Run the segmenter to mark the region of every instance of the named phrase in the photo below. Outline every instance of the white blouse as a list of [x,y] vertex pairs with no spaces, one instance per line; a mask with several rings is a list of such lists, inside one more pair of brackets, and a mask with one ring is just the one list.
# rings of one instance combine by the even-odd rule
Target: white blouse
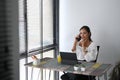
[[96,59],[97,53],[97,47],[93,41],[89,46],[88,48],[87,46],[87,50],[86,48],[87,52],[85,56],[82,54],[84,54],[81,46],[79,46],[79,41],[76,46],[76,52],[78,61],[79,60],[86,60],[87,62],[94,61]]

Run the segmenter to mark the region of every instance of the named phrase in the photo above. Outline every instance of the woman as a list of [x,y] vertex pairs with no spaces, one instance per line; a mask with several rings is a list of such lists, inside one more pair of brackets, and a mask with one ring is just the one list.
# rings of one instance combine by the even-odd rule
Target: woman
[[[72,49],[72,52],[75,52],[77,55],[77,59],[79,60],[83,60],[88,62],[93,61],[95,61],[97,54],[97,48],[94,42],[92,41],[91,36],[91,32],[89,27],[88,26],[84,26],[80,28],[80,32],[79,35],[76,36],[75,39]],[[92,76],[93,77],[89,76],[77,74],[67,73],[61,76],[61,78],[63,80],[92,80],[90,78],[94,77]],[[95,80],[95,77],[94,78]]]
[[77,55],[77,59],[80,60],[84,60],[88,62],[93,61],[96,59],[97,52],[97,48],[94,42],[92,41],[91,36],[91,32],[89,27],[87,26],[83,26],[80,30],[79,36],[78,34],[75,38],[75,39],[72,50],[74,53],[75,51]]

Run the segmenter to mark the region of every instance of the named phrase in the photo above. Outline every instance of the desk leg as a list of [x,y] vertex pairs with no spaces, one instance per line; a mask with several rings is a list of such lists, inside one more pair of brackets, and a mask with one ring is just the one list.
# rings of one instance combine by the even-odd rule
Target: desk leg
[[49,72],[49,80],[50,80],[51,70]]
[[33,69],[32,67],[31,74],[31,80],[32,80],[33,76]]
[[98,75],[98,80],[100,80],[99,76]]
[[40,71],[39,69],[37,80],[39,80],[40,72]]
[[45,80],[46,80],[46,68],[45,70]]
[[107,80],[107,71],[104,75],[104,80]]

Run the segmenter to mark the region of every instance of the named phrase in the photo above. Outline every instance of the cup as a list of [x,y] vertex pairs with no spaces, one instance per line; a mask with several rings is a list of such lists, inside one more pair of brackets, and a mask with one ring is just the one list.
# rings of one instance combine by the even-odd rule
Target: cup
[[87,69],[85,67],[81,67],[81,71],[85,71]]
[[80,68],[78,66],[74,66],[74,70],[78,70]]
[[60,55],[57,55],[57,59],[58,63],[61,63],[62,60]]

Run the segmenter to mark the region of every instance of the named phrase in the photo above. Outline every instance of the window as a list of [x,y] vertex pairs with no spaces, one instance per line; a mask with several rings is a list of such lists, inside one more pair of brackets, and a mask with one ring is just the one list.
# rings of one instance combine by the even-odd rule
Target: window
[[55,40],[55,30],[54,26],[55,22],[53,22],[54,20],[54,7],[53,9],[54,3],[53,5],[54,1],[55,0],[26,0],[26,3],[25,0],[19,0],[19,32],[20,36],[19,34],[20,42],[20,52],[21,54],[25,54],[26,49],[26,45],[27,47],[28,53],[30,54],[35,51],[41,50],[42,47],[45,51],[47,49],[51,49],[55,48],[55,44],[56,44],[54,40]]
[[[24,64],[28,62],[32,61],[30,56],[33,55],[37,55],[39,57],[41,57],[41,55],[39,55],[37,54],[43,53],[42,56],[42,57],[54,57],[58,52],[58,42],[59,38],[58,33],[59,30],[58,29],[58,10],[59,10],[57,6],[59,6],[58,4],[58,0],[19,0],[19,33],[20,51],[20,57],[21,55],[20,62],[20,80],[30,80],[30,72],[31,70],[24,67]],[[23,77],[23,73],[25,73],[24,75]],[[27,54],[28,56],[25,55]],[[35,74],[34,76],[36,76]]]

